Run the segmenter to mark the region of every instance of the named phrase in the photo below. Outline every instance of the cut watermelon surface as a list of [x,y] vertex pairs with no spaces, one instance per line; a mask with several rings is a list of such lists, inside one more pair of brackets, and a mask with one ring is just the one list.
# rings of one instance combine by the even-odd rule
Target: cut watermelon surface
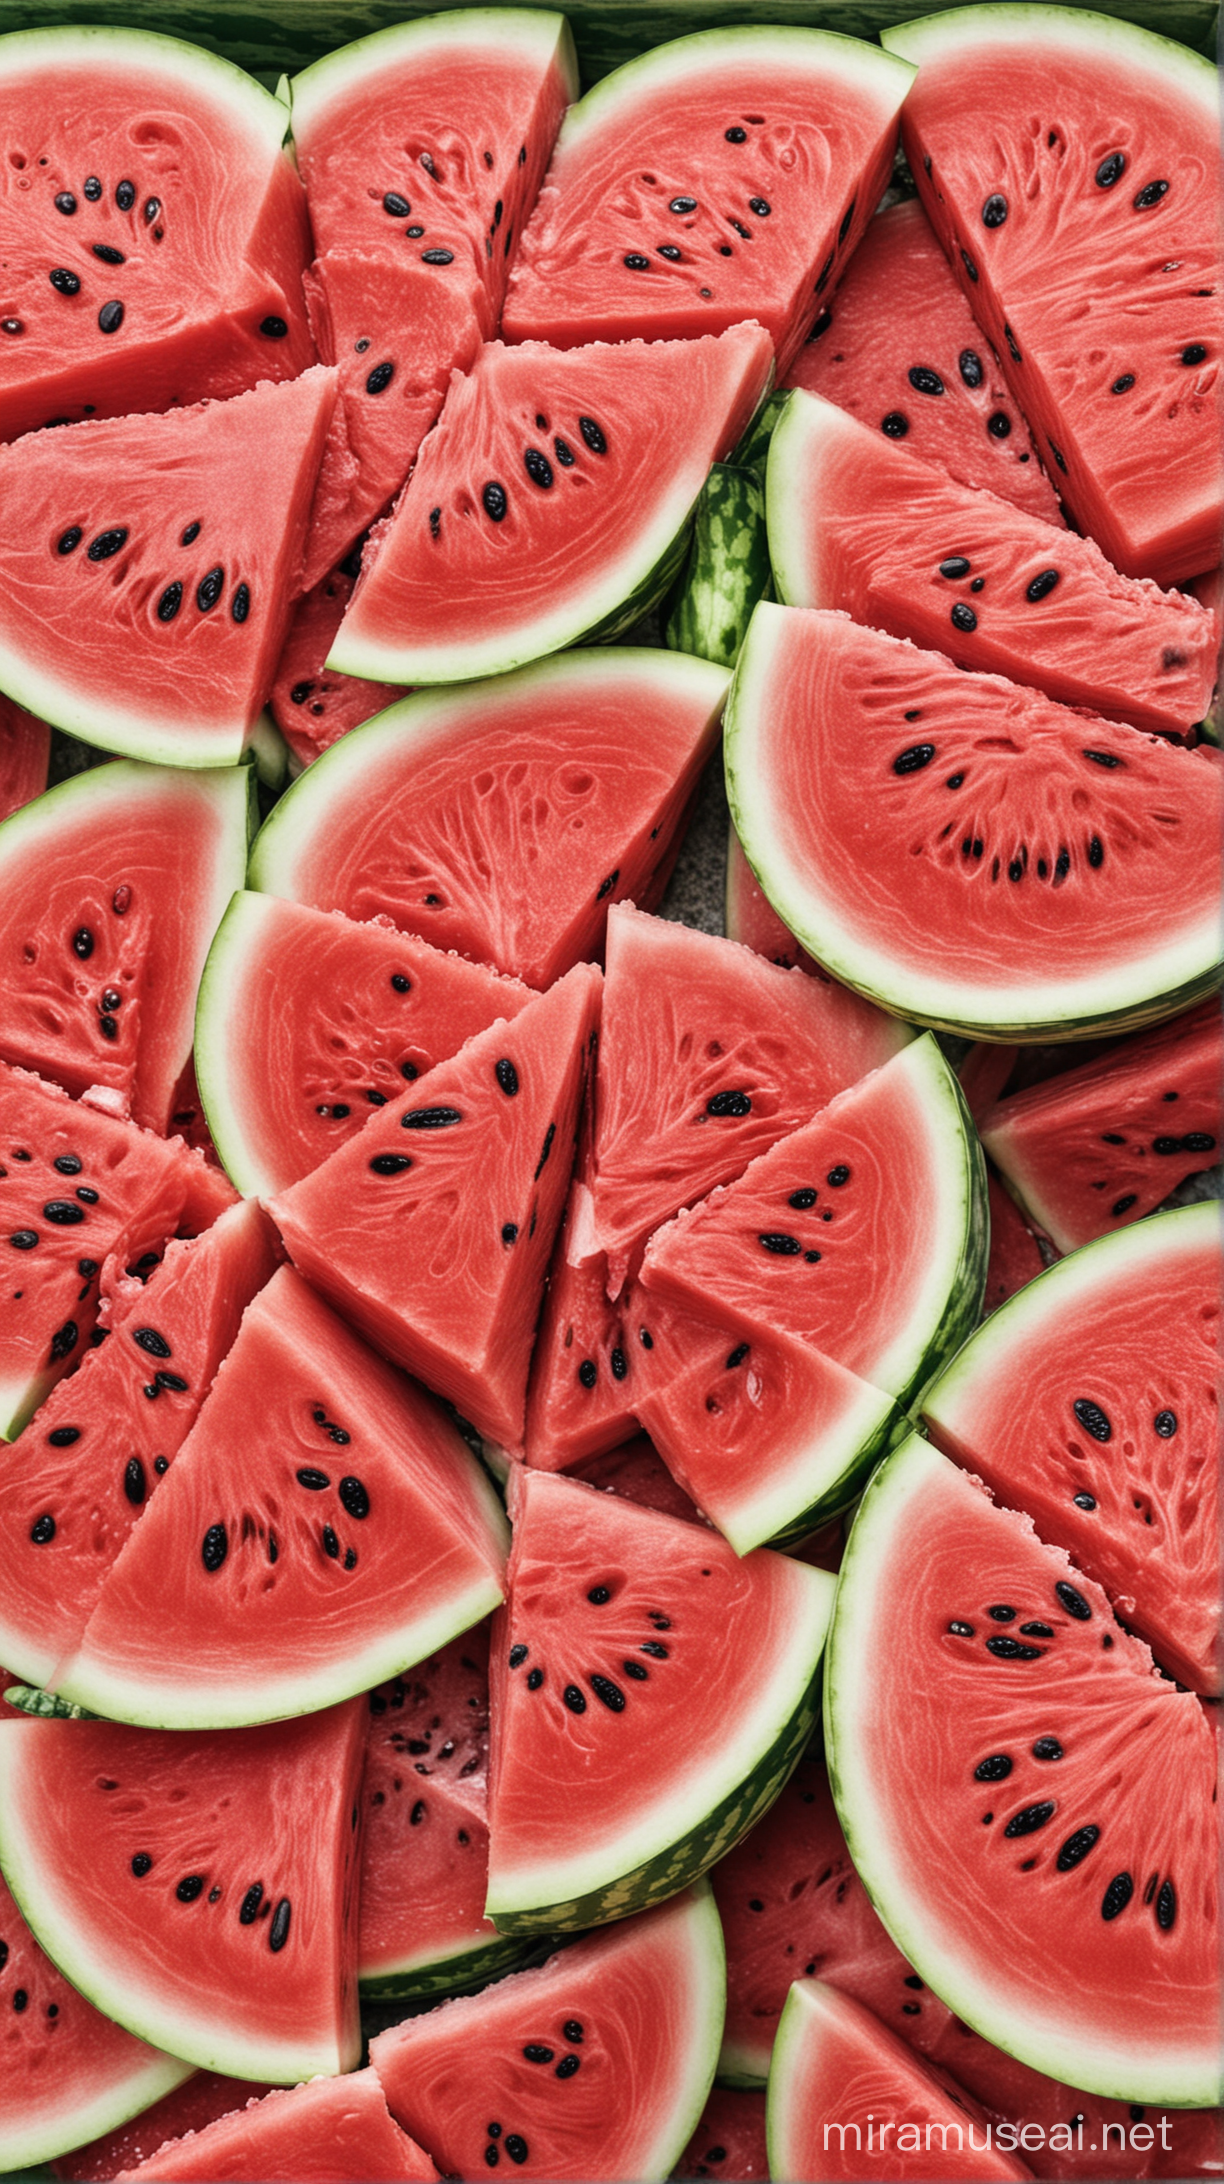
[[119,2128],[81,2146],[56,2161],[53,2174],[74,2184],[103,2184],[154,2154],[164,2143],[203,2129],[206,2125],[261,2096],[270,2089],[264,2082],[230,2078],[215,2072],[195,2071],[170,2093]]
[[317,2077],[288,2091],[273,2091],[160,2148],[139,2163],[119,2172],[119,2184],[132,2184],[132,2179],[200,2180],[200,2184],[266,2184],[270,2169],[327,2184],[367,2184],[375,2176],[384,2184],[401,2184],[401,2180],[434,2184],[438,2174],[431,2159],[401,2131],[389,2113],[377,2075],[369,2068],[338,2078]]
[[701,2119],[674,2173],[679,2178],[725,2178],[739,2184],[755,2184],[769,2175],[765,2138],[765,2094],[714,2086]]
[[269,696],[269,709],[290,751],[293,772],[300,771],[349,730],[386,708],[405,694],[400,685],[383,685],[326,671],[323,666],[351,595],[359,560],[349,556],[346,565],[332,569],[296,604]]
[[47,724],[6,698],[0,698],[0,820],[5,819],[43,793],[47,786],[51,731]]
[[1028,1225],[1021,1209],[991,1171],[987,1178],[990,1248],[983,1305],[983,1317],[989,1314],[1042,1271],[1046,1261],[1036,1234]]

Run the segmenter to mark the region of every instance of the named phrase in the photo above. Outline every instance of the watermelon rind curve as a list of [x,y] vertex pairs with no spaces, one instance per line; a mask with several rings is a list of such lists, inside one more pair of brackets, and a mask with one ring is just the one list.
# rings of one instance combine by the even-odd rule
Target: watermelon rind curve
[[23,2183],[27,2173],[34,2184],[54,2173],[36,2164],[47,2163],[117,2129],[143,2113],[194,2074],[195,2066],[176,2057],[147,2049],[153,2059],[137,2073],[126,2074],[84,2104],[60,2105],[22,2133],[6,2123],[0,2148],[5,2165],[0,2184]]
[[578,98],[578,71],[572,33],[564,15],[535,8],[473,6],[400,21],[343,44],[295,76],[285,86],[295,133],[327,125],[329,107],[348,92],[367,85],[374,88],[391,64],[431,59],[431,48],[446,53],[470,44],[480,55],[499,47],[521,50],[525,59],[535,53],[543,66],[554,60],[570,101]]
[[606,1852],[577,1850],[554,1875],[573,1889],[567,1900],[540,1903],[540,1875],[529,1868],[491,1884],[485,1913],[504,1934],[572,1933],[624,1918],[667,1899],[698,1879],[745,1835],[781,1791],[808,1744],[819,1717],[823,1652],[832,1612],[835,1583],[828,1573],[797,1563],[804,1572],[803,1599],[797,1586],[789,1648],[769,1664],[767,1678],[744,1698],[743,1712],[700,1779],[680,1784],[670,1801],[652,1798],[640,1821],[622,1840],[617,1871],[609,1872]]
[[1080,8],[1043,4],[1041,0],[986,0],[984,4],[948,10],[882,28],[879,39],[885,50],[918,66],[946,55],[963,62],[970,53],[987,51],[992,44],[1012,45],[1023,43],[1038,51],[1058,46],[1080,56],[1089,72],[1105,57],[1132,62],[1139,71],[1161,74],[1204,105],[1215,131],[1219,118],[1218,74],[1210,61],[1186,46],[1134,22]]
[[23,76],[40,66],[55,70],[57,81],[82,71],[87,77],[111,66],[130,80],[134,99],[140,96],[135,86],[142,73],[153,72],[161,78],[177,72],[196,92],[213,98],[234,124],[248,132],[253,148],[271,159],[287,139],[289,117],[285,102],[225,57],[161,32],[101,24],[69,25],[14,31],[0,39],[0,76]]
[[520,1967],[527,1957],[528,1945],[510,1936],[499,1940],[479,1941],[444,1957],[433,1957],[359,1980],[362,2002],[394,2001],[433,2002],[479,1989]]

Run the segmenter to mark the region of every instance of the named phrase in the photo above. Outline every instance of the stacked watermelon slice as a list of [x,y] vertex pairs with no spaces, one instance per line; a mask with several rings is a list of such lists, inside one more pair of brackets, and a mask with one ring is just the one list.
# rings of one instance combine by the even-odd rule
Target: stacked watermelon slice
[[273,94],[226,61],[158,34],[60,28],[0,38],[6,165],[0,477],[0,1386],[0,2167],[86,2178],[552,2179],[1209,2176],[1221,2167],[1215,1714],[1222,1694],[1216,1488],[1220,1247],[1210,1168],[1223,1124],[1217,887],[1224,795],[1209,722],[1220,647],[1218,144],[1209,64],[1135,26],[1056,7],[966,7],[863,40],[768,22],[655,43],[582,95],[566,19],[533,5],[415,18],[326,53]]

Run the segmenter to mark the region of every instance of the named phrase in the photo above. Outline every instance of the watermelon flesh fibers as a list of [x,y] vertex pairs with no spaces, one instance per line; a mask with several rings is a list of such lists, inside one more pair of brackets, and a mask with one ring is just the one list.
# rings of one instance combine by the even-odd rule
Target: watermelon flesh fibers
[[167,2142],[197,2131],[271,2089],[263,2082],[230,2078],[215,2072],[196,2071],[171,2092],[124,2125],[60,2157],[54,2165],[54,2174],[75,2184],[105,2184],[125,2170],[134,2169]]
[[367,2184],[375,2176],[384,2184],[436,2184],[437,2172],[431,2159],[402,2132],[390,2115],[376,2074],[368,2068],[339,2078],[319,2077],[286,2091],[271,2092],[158,2149],[136,2165],[118,2172],[120,2184],[134,2184],[135,2179],[200,2180],[200,2184],[265,2184],[272,2168],[311,2184]]
[[347,566],[333,568],[296,603],[269,696],[269,711],[289,748],[293,771],[300,771],[352,728],[386,708],[405,694],[400,685],[384,685],[325,671],[324,664],[352,591],[359,560],[350,559]]

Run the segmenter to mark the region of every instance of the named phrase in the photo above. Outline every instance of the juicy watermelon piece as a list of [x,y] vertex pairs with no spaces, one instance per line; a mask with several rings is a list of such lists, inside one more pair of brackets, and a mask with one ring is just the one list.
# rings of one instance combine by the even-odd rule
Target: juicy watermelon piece
[[225,59],[174,39],[128,29],[68,26],[11,34],[0,46],[0,111],[8,141],[26,147],[3,227],[5,341],[0,379],[0,441],[84,415],[109,418],[233,395],[261,380],[293,379],[314,361],[300,283],[309,240],[303,192],[283,148],[287,118],[283,104]]
[[356,1951],[359,1795],[364,1745],[364,1707],[355,1701],[326,1713],[242,1731],[185,1736],[88,1720],[21,1720],[0,1722],[0,1855],[5,1877],[39,1940],[80,1992],[127,2029],[167,2042],[184,2060],[234,2076],[246,2070],[276,2084],[352,2069],[358,2058]]
[[825,397],[964,485],[985,488],[1053,525],[1063,522],[1056,495],[1041,467],[1028,426],[1011,398],[994,353],[981,334],[920,204],[908,199],[872,218],[833,299],[821,309],[809,338],[790,366],[786,384]]
[[1217,83],[1210,61],[1126,22],[1087,20],[1078,10],[1039,6],[1024,14],[985,5],[887,29],[882,43],[920,66],[903,118],[903,139],[920,194],[960,282],[1055,470],[1060,490],[1076,520],[1123,572],[1173,584],[1217,563],[1224,507],[1215,389],[1222,335],[1216,218],[1220,165]]
[[755,604],[770,591],[772,577],[766,532],[763,484],[755,471],[730,464],[713,465],[697,505],[688,559],[669,608],[664,640],[670,648],[712,660],[730,668],[734,667]]
[[650,1509],[693,1523],[704,1522],[699,1513],[645,1435],[638,1435],[615,1450],[588,1459],[572,1468],[571,1476],[601,1491],[616,1495]]
[[655,1233],[642,1268],[644,1294],[765,1337],[794,1336],[905,1407],[954,1351],[978,1319],[986,1254],[982,1161],[954,1078],[930,1036],[914,1043],[752,1164],[741,1177]]
[[1046,1262],[1040,1245],[1017,1205],[992,1172],[987,1177],[990,1244],[982,1316],[987,1316],[1044,1270]]
[[167,1237],[178,1231],[189,1235],[207,1227],[235,1198],[226,1181],[177,1140],[162,1140],[90,1102],[70,1100],[59,1088],[0,1062],[0,1126],[7,1242],[11,1253],[0,1347],[0,1435],[11,1440],[60,1378],[79,1362],[98,1318],[100,1269],[113,1252],[122,1263],[155,1263]]
[[890,173],[899,107],[911,81],[874,48],[807,30],[762,25],[701,33],[657,46],[595,86],[565,118],[545,186],[512,268],[503,326],[509,340],[545,339],[565,347],[591,340],[692,339],[754,316],[766,327],[784,373],[824,293],[863,233]]
[[390,2115],[377,2075],[369,2068],[338,2078],[319,2077],[286,2091],[274,2091],[162,2147],[120,2174],[120,2184],[132,2184],[132,2179],[201,2180],[207,2184],[265,2184],[271,2173],[283,2178],[317,2179],[325,2172],[329,2184],[366,2184],[375,2175],[384,2184],[414,2179],[434,2184],[438,2174],[432,2162],[398,2126]]
[[200,1238],[171,1244],[147,1281],[122,1276],[105,1292],[102,1347],[87,1350],[77,1371],[57,1386],[5,1456],[0,1474],[0,1535],[4,1543],[0,1581],[0,1645],[24,1682],[52,1686],[60,1666],[78,1645],[107,1575],[194,1423],[247,1303],[275,1269],[276,1255],[269,1223],[254,1204],[234,1207]]
[[810,1731],[833,1582],[828,1574],[764,1549],[743,1560],[710,1532],[548,1473],[515,1470],[509,1486],[513,1536],[507,1606],[493,1623],[489,1914],[504,1932],[564,1932],[618,1918],[669,1895],[703,1873],[752,1823],[789,1775]]
[[196,989],[213,933],[235,888],[242,885],[248,848],[252,782],[246,770],[212,769],[194,774],[121,762],[74,775],[0,826],[0,890],[6,909],[0,944],[0,1054],[78,1093],[100,1084],[121,1093],[139,1121],[163,1132],[169,1129],[179,1080],[191,1056]]
[[1219,1692],[1221,1679],[1216,1478],[1212,1457],[1218,1364],[1219,1216],[1216,1204],[1189,1206],[1086,1248],[1051,1268],[972,1341],[924,1399],[924,1413],[939,1444],[1005,1500],[1021,1500],[1048,1539],[1070,1552],[1178,1679],[1200,1692]]
[[[1206,2106],[1219,2099],[1214,1728],[1198,1699],[1153,1675],[1148,1648],[1118,1627],[1103,1591],[930,1445],[913,1437],[877,1471],[860,1506],[843,1564],[826,1686],[826,1735],[837,1806],[855,1863],[895,1940],[933,1990],[977,2030],[1034,2067],[1120,2100]],[[1022,1311],[1038,1284],[1006,1309]]]
[[230,2078],[215,2072],[195,2071],[175,2089],[126,2124],[74,2150],[54,2163],[54,2175],[78,2184],[104,2184],[152,2155],[166,2142],[196,2131],[271,2090],[264,2082]]
[[890,2176],[899,2179],[973,2179],[1025,2179],[1033,2172],[1022,2162],[992,2144],[993,2132],[982,2109],[942,2073],[931,2070],[861,2005],[821,1980],[801,1979],[792,1986],[779,2028],[767,2099],[767,2143],[771,2177],[781,2180],[864,2178],[870,2176],[873,2141],[878,2156],[886,2144]]
[[759,605],[737,671],[728,719],[727,775],[733,818],[750,861],[778,913],[834,973],[901,1013],[966,1034],[1007,1040],[1129,1028],[1176,1012],[1215,984],[1221,950],[1216,888],[1224,782],[1210,757],[1067,708],[995,677],[964,673],[942,658],[832,613]]
[[270,694],[268,707],[289,748],[291,769],[300,772],[342,735],[405,695],[402,687],[329,673],[323,668],[355,582],[356,564],[334,568],[296,603]]
[[606,984],[598,1064],[593,1209],[596,1238],[610,1258],[610,1288],[617,1290],[656,1225],[735,1175],[839,1093],[895,1054],[912,1037],[908,1029],[858,1001],[844,1007],[838,990],[764,964],[755,954],[686,926],[640,915],[627,905],[609,912]]
[[1186,1015],[1113,1048],[1108,1055],[1027,1090],[1003,1098],[982,1116],[980,1126],[987,1149],[1034,1217],[1065,1253],[1151,1211],[1188,1175],[1215,1162],[1224,1130],[1224,1039],[1218,1002],[1211,1000]]
[[544,1303],[532,1355],[524,1443],[527,1462],[539,1469],[558,1470],[617,1448],[634,1430],[636,1375],[627,1315],[631,1292],[623,1292],[615,1303],[608,1298],[608,1262],[604,1252],[589,1248],[590,1184],[576,1177],[556,1240]]
[[481,1434],[510,1449],[522,1445],[529,1353],[550,1251],[567,1190],[586,1065],[603,983],[594,967],[583,965],[531,1002],[512,1023],[496,1022],[404,1096],[377,1113],[348,1145],[269,1205],[295,1263],[377,1346],[454,1404]]
[[726,2180],[726,2184],[754,2184],[769,2177],[765,2137],[765,2098],[763,2092],[733,2090],[714,2086],[698,2126],[673,2175],[688,2179],[711,2178]]
[[791,606],[845,610],[858,621],[946,654],[958,666],[1006,676],[1058,700],[1159,732],[1185,736],[1208,710],[1215,681],[1218,635],[1214,617],[1191,596],[1119,575],[1092,541],[1070,533],[1052,539],[1049,523],[978,489],[962,486],[821,398],[797,391],[771,441],[767,489],[770,552],[778,596]]
[[[728,828],[724,910],[726,936],[785,968],[800,966],[833,989],[836,983],[807,953],[774,910],[756,878],[732,823]],[[836,987],[850,1008],[857,1008],[861,998],[845,988]]]
[[56,725],[107,749],[178,766],[228,766],[239,759],[268,696],[284,641],[310,500],[335,397],[336,374],[317,366],[287,385],[264,385],[229,402],[175,409],[164,415],[88,421],[53,435],[32,435],[0,450],[0,534],[4,541],[0,610],[0,678],[9,694]]
[[[281,1269],[250,1306],[197,1423],[109,1573],[74,1657],[57,1677],[61,1694],[108,1717],[170,1728],[228,1728],[328,1706],[420,1659],[489,1612],[501,1600],[505,1526],[497,1500],[458,1434],[421,1392],[380,1363],[288,1267]],[[163,1595],[155,1622],[146,1613],[161,1579]]]
[[[241,891],[234,896],[210,952],[200,989],[196,1026],[197,1070],[210,1125],[232,1179],[245,1192],[271,1196],[313,1171],[339,1146],[357,1135],[369,1115],[495,1020],[514,1018],[532,997],[530,988],[379,922],[359,925],[341,916],[268,895]],[[291,1008],[286,999],[304,970],[310,994]]]
[[413,697],[362,735],[351,735],[290,790],[257,838],[250,869],[250,886],[363,920],[386,915],[397,926],[545,988],[574,963],[600,954],[608,904],[624,897],[653,901],[704,763],[714,745],[729,677],[715,666],[655,650],[619,648],[572,653],[501,681]]
[[502,2157],[540,2179],[655,2180],[667,2177],[702,2108],[713,2078],[723,2014],[723,1946],[712,1898],[704,1886],[601,1934],[583,1937],[538,1968],[519,1972],[475,1997],[461,1999],[384,2031],[371,2042],[370,2054],[393,2113],[447,2173],[473,2176]]
[[[482,351],[469,375],[454,378],[441,416],[386,527],[372,541],[328,664],[345,672],[410,683],[444,683],[509,669],[583,640],[621,635],[661,598],[677,572],[690,518],[711,464],[733,448],[770,380],[772,360],[768,336],[756,323],[739,325],[703,344],[639,342],[613,348],[598,343],[563,353],[536,342],[513,350],[493,342]],[[658,461],[661,435],[675,453],[669,466]]]
[[43,793],[47,786],[51,733],[49,724],[26,711],[7,698],[0,696],[0,822]]

